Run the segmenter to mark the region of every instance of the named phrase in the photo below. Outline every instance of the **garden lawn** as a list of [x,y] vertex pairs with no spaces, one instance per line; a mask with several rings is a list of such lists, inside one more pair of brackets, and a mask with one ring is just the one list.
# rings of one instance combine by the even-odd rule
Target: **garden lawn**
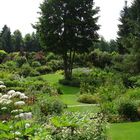
[[55,74],[49,74],[41,76],[45,79],[43,80],[45,80],[49,83],[58,87],[60,87],[60,88],[63,93],[64,94],[60,96],[60,99],[66,104],[71,105],[76,104],[74,105],[80,104],[82,103],[77,102],[78,97],[79,89],[78,87],[74,87],[66,86],[59,84],[59,80],[63,78],[63,75],[57,73]]
[[[68,105],[67,111],[68,110],[74,112],[78,112],[76,111],[83,112],[96,112],[100,109],[97,106],[93,105],[84,104],[77,101],[79,92],[80,89],[77,87],[66,86],[59,84],[59,80],[63,78],[63,75],[57,73],[53,74],[49,74],[41,76],[41,77],[49,83],[58,87],[60,87],[61,91],[62,90],[63,93],[64,94],[59,97],[62,102]],[[69,106],[74,105],[71,107]],[[80,106],[77,106],[78,105]]]
[[111,124],[108,132],[108,136],[109,136],[108,140],[140,140],[140,122],[134,122],[132,123],[125,123]]

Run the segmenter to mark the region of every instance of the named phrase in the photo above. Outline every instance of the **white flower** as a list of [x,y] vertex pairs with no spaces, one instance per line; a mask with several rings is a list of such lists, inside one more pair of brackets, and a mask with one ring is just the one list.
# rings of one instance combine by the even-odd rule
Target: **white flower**
[[25,102],[23,101],[18,101],[13,104],[16,106],[21,106],[25,105]]
[[3,124],[7,122],[8,121],[4,120],[2,122]]
[[7,107],[2,107],[1,110],[7,110]]
[[23,112],[23,110],[21,109],[15,109],[17,110],[12,110],[11,113]]
[[28,97],[24,95],[20,95],[20,99],[28,99]]
[[18,91],[16,93],[19,95],[22,93]]
[[9,95],[13,95],[11,94],[15,93],[15,90],[11,90],[10,91],[9,90],[7,94]]
[[10,98],[14,98],[19,96],[20,95],[16,92],[15,92],[11,94],[10,97]]
[[32,118],[32,113],[30,112],[26,113],[20,113],[20,114],[15,116],[15,118],[30,119]]
[[9,99],[9,95],[5,95],[7,94],[3,95],[2,94],[1,99]]
[[16,130],[15,135],[21,135],[21,134],[18,130],[17,132]]
[[11,113],[16,113],[20,111],[18,110],[17,108],[16,110],[12,110]]
[[7,101],[7,99],[0,99],[0,104],[6,103]]
[[27,122],[25,125],[25,128],[29,128],[30,126],[29,122],[28,124]]
[[6,88],[6,86],[4,85],[0,85],[0,89]]
[[4,85],[4,82],[2,81],[0,81],[0,85]]
[[6,105],[7,103],[7,105],[12,103],[12,100],[7,100]]
[[0,99],[0,104],[4,104],[3,105],[7,104],[7,105],[11,103],[12,103],[12,101],[8,99]]

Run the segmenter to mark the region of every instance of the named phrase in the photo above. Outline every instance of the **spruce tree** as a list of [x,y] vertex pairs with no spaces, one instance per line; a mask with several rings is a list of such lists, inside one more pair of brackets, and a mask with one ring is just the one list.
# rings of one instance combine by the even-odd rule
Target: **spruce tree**
[[92,0],[44,0],[40,7],[41,11],[41,17],[39,18],[39,22],[37,26],[37,28],[40,34],[42,43],[44,47],[45,45],[46,50],[51,51],[62,56],[64,63],[64,67],[65,79],[71,79],[72,77],[72,72],[73,64],[76,52],[77,53],[83,53],[89,50],[87,49],[92,46],[94,41],[98,39],[97,29],[98,31],[99,27],[97,24],[98,16],[97,16],[99,9],[94,7],[94,1]]
[[119,28],[117,41],[118,43],[118,50],[120,54],[124,54],[128,52],[127,46],[128,47],[129,45],[127,39],[127,38],[131,32],[132,30],[132,26],[130,21],[130,17],[129,8],[127,5],[127,1],[125,1],[125,5],[122,11],[121,12],[119,22],[120,20],[120,25],[119,23],[118,28]]
[[8,26],[6,25],[5,24],[0,34],[1,44],[1,48],[7,52],[12,52],[13,51],[11,39],[11,33],[10,28],[6,27]]

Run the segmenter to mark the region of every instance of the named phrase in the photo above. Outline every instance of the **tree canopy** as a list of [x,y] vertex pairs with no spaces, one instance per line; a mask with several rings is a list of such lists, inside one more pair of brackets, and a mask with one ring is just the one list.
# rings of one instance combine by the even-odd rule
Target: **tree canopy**
[[51,51],[53,52],[61,55],[64,61],[64,65],[65,77],[67,79],[71,79],[72,77],[72,73],[73,63],[75,55],[75,53],[82,53],[88,51],[88,48],[92,46],[93,42],[97,40],[98,38],[97,30],[99,29],[99,25],[97,24],[99,8],[95,7],[94,6],[94,1],[92,0],[64,0],[66,1],[60,0],[45,0],[41,5],[40,7],[41,11],[38,25],[37,26],[38,32],[40,33],[41,39],[43,46],[45,46],[46,50]]

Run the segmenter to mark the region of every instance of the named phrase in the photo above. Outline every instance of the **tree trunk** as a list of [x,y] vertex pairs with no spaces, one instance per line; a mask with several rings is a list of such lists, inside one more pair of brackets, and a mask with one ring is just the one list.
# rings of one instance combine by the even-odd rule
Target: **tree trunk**
[[69,59],[67,54],[66,53],[63,57],[64,65],[64,75],[66,80],[71,80],[72,78],[72,69],[71,60]]

